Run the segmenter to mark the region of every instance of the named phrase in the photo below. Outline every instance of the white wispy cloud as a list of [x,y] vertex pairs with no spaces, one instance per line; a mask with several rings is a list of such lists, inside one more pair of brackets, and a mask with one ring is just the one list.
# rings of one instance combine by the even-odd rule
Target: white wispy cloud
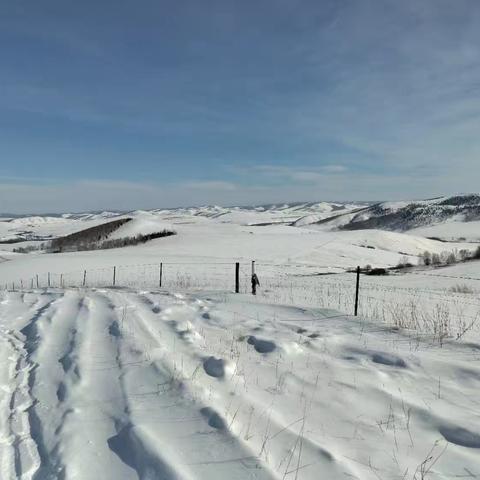
[[284,202],[288,201],[351,200],[372,200],[424,198],[427,187],[432,195],[451,194],[463,191],[476,191],[477,181],[475,176],[468,185],[464,183],[461,175],[449,177],[448,182],[440,175],[422,176],[397,175],[394,179],[379,174],[366,174],[324,173],[289,170],[283,169],[280,177],[275,174],[277,181],[273,186],[266,179],[256,178],[259,173],[257,168],[250,177],[256,181],[231,183],[213,181],[172,183],[138,182],[111,180],[83,180],[75,182],[63,181],[44,183],[0,182],[0,213],[50,213],[76,211],[107,210],[126,210],[188,206],[203,204],[238,205],[247,205]]
[[342,165],[325,165],[314,168],[302,166],[289,166],[267,165],[259,165],[252,168],[264,177],[283,178],[290,181],[297,182],[316,183],[321,182],[333,175],[348,174],[348,168]]
[[237,187],[236,185],[230,182],[224,181],[190,181],[188,182],[179,183],[179,187],[183,188],[200,190],[215,191],[234,191]]

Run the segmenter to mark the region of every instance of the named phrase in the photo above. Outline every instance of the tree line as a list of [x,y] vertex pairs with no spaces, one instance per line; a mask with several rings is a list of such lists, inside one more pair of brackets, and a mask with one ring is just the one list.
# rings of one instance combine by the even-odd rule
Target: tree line
[[123,218],[92,227],[61,237],[52,240],[47,250],[48,251],[54,253],[59,253],[65,251],[89,250],[92,246],[107,240],[109,235],[110,235],[119,228],[132,220],[131,218]]
[[420,256],[420,261],[423,265],[428,266],[451,265],[456,263],[463,262],[480,259],[480,246],[478,246],[476,250],[472,251],[467,249],[463,249],[456,251],[446,251],[439,254],[426,251]]
[[148,234],[140,234],[133,236],[114,239],[107,238],[119,228],[132,220],[131,217],[112,221],[77,232],[62,237],[56,238],[48,242],[43,242],[39,245],[32,245],[24,247],[20,247],[12,250],[17,253],[27,253],[38,250],[50,253],[59,253],[67,251],[87,251],[91,250],[119,248],[141,244],[154,239],[176,235],[175,231],[166,229],[156,232]]

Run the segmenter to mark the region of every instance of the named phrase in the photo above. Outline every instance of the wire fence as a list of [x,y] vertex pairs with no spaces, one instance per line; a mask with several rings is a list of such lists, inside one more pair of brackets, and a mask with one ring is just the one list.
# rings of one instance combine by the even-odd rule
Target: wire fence
[[[168,288],[188,291],[203,290],[230,290],[235,288],[234,262],[212,263],[164,262],[156,264],[138,264],[120,265],[102,268],[91,268],[60,273],[56,272],[43,272],[28,278],[5,284],[5,288],[10,290],[30,288],[117,287],[152,289],[157,288]],[[242,275],[240,279],[240,292],[244,293],[248,292],[249,275]]]
[[[440,339],[448,337],[461,338],[478,329],[480,322],[480,277],[445,275],[434,270],[426,271],[414,271],[379,277],[362,275],[360,281],[358,314],[362,317],[397,327],[432,334]],[[122,287],[140,289],[165,289],[189,292],[202,291],[228,291],[242,293],[252,293],[252,264],[245,262],[163,262],[152,264],[119,265],[102,268],[92,268],[67,272],[45,272],[5,284],[5,290],[46,288],[91,287]],[[255,267],[260,283],[256,291],[256,300],[270,303],[329,309],[351,316],[354,312],[356,287],[356,274],[337,266],[300,265],[256,262]],[[409,286],[407,280],[414,278],[410,275],[423,276],[427,282]],[[438,285],[431,285],[434,278],[438,281]]]

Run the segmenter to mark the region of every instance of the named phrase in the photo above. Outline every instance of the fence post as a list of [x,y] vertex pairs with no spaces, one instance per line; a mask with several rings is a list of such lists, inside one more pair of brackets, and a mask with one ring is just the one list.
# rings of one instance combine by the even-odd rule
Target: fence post
[[33,277],[31,280],[31,288],[33,291],[34,284]]
[[86,270],[84,270],[83,283],[83,287],[87,286],[86,285],[86,272],[87,274]]
[[355,306],[354,315],[357,316],[358,314],[358,309],[359,293],[360,273],[360,266],[357,266],[356,273],[356,285],[355,302]]
[[159,270],[159,288],[163,287],[162,286],[163,269],[163,263],[160,263]]
[[64,287],[63,282],[63,272],[60,276],[60,287],[62,288]]
[[36,275],[36,286],[38,290],[39,287],[39,278],[37,273]]
[[235,271],[235,293],[239,293],[240,291],[240,263],[238,262],[236,262]]
[[116,284],[116,266],[114,266],[113,269],[113,286],[117,285]]
[[21,280],[21,290],[23,290],[23,280]]
[[50,272],[48,272],[48,286],[50,289]]

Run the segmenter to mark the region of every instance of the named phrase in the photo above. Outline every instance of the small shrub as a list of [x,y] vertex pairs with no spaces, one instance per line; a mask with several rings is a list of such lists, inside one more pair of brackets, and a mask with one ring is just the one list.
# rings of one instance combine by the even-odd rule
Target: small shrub
[[395,268],[396,269],[401,269],[413,267],[413,265],[410,261],[409,263],[409,259],[407,256],[403,256]]
[[42,245],[31,245],[23,247],[14,248],[13,251],[15,253],[19,253],[26,254],[35,251],[41,250],[44,246],[44,244],[40,244]]
[[372,268],[368,273],[367,271],[367,275],[388,275],[388,271],[384,268]]
[[432,255],[429,251],[425,251],[422,255],[422,257],[421,257],[425,266],[428,266],[432,264]]
[[450,291],[454,293],[459,293],[470,294],[474,293],[473,291],[468,285],[464,284],[457,284],[450,288]]
[[445,263],[445,264],[450,265],[456,263],[457,259],[454,253],[452,252],[450,252],[447,256],[446,254]]

